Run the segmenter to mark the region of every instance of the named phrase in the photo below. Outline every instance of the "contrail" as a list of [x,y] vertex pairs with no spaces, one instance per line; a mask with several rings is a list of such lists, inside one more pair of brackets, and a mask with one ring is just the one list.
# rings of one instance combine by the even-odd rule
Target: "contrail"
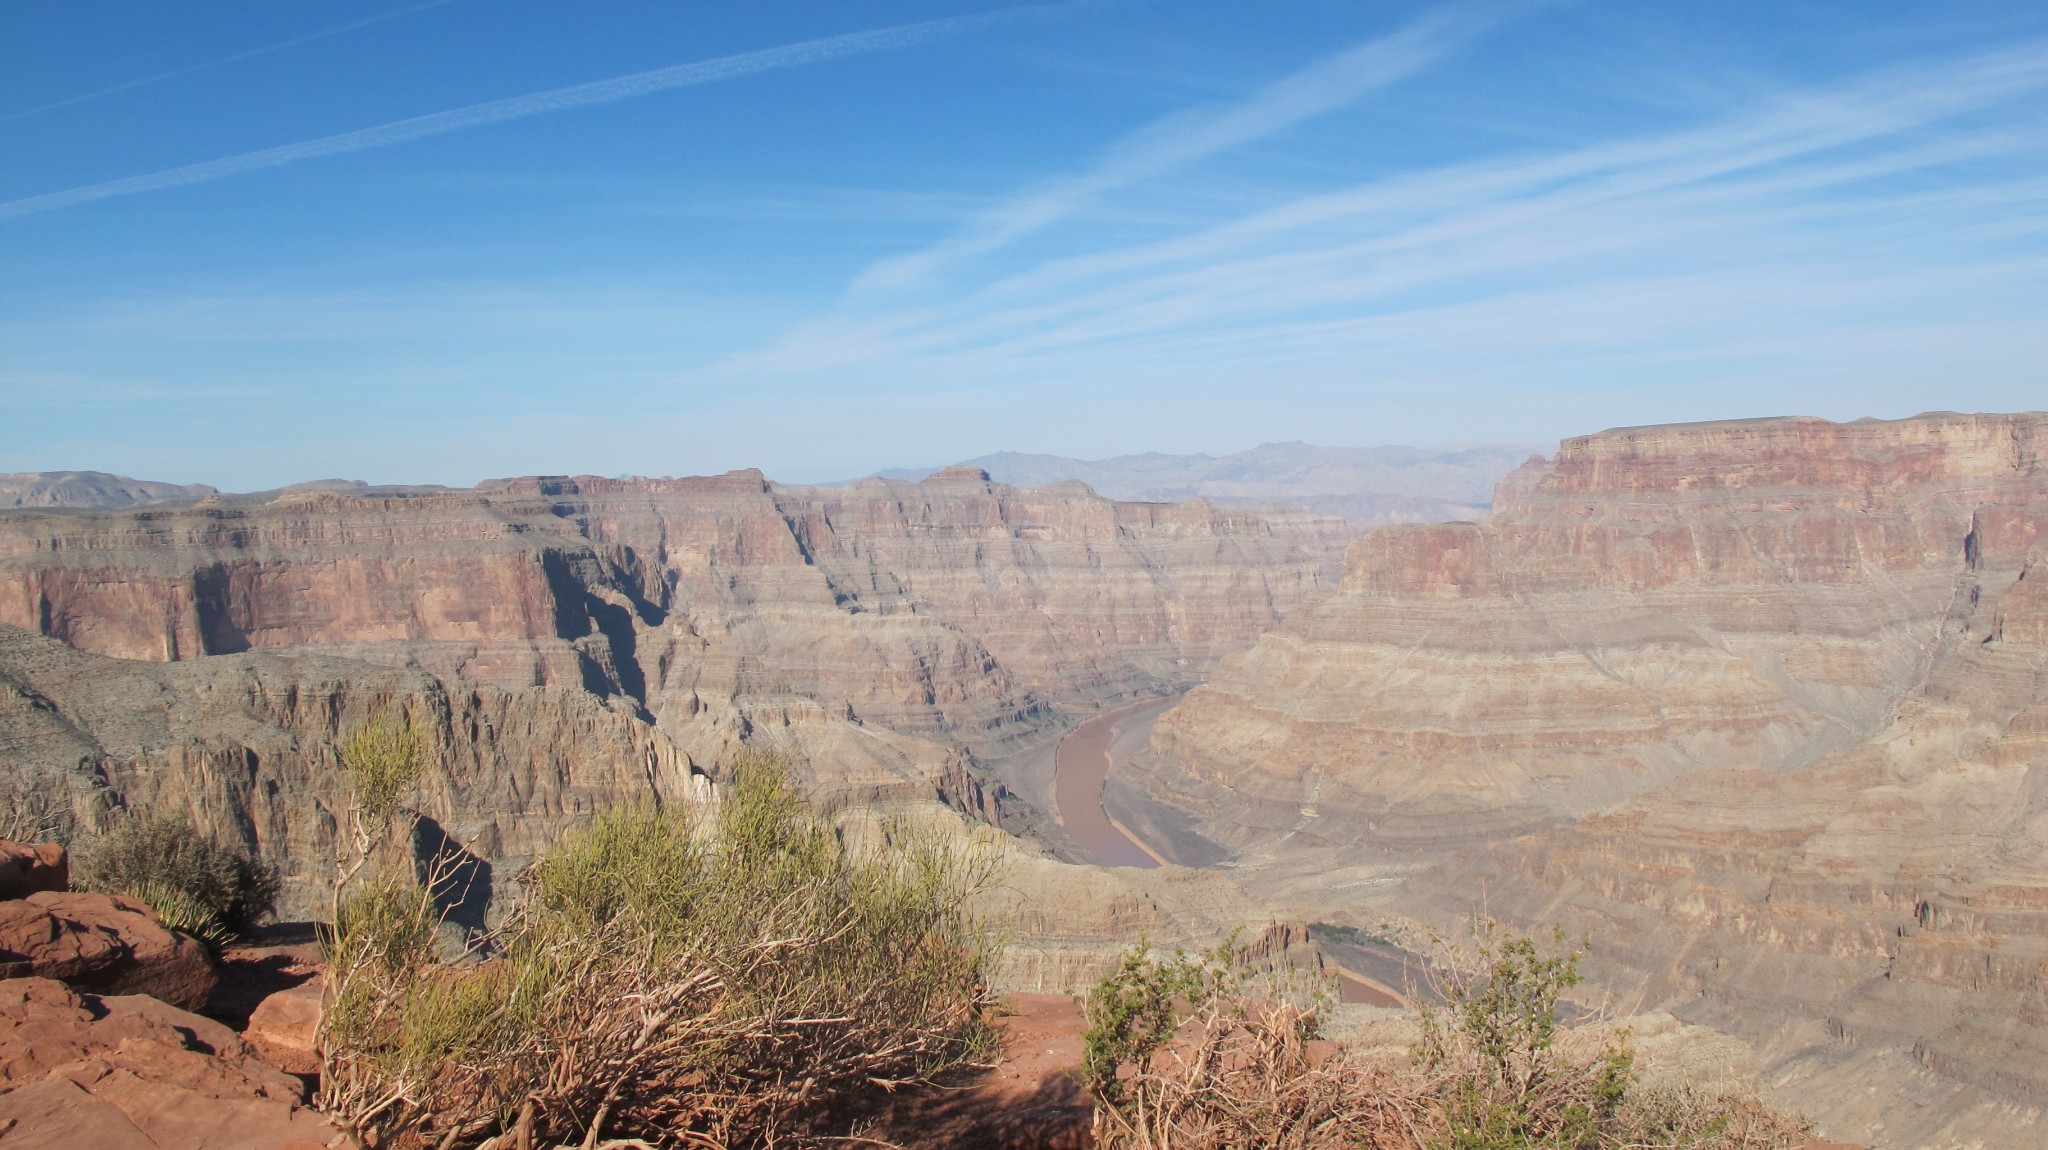
[[1,203],[0,218],[13,218],[112,197],[179,187],[280,166],[310,158],[354,152],[530,116],[609,103],[679,87],[693,86],[877,51],[907,47],[978,28],[1051,11],[1068,5],[1031,5],[977,15],[938,19],[816,39],[477,104],[312,140]]
[[0,124],[115,94],[161,81],[309,43],[428,9],[447,5],[455,0],[428,0],[417,4],[335,26],[298,37],[180,68],[154,74],[50,103],[0,116]]
[[960,231],[923,250],[879,261],[855,278],[854,288],[911,287],[948,262],[985,254],[1045,228],[1106,193],[1266,137],[1363,98],[1426,69],[1496,27],[1525,12],[1553,4],[1557,0],[1458,0],[1422,15],[1390,33],[1358,43],[1316,61],[1231,106],[1212,113],[1168,116],[1115,141],[1093,168],[1018,196]]

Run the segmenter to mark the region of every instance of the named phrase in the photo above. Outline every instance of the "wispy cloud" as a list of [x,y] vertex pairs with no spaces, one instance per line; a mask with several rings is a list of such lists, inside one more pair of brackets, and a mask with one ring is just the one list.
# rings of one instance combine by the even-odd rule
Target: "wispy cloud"
[[1269,136],[1346,105],[1421,72],[1514,15],[1532,8],[1532,4],[1474,0],[1437,9],[1382,37],[1373,38],[1321,59],[1223,109],[1201,109],[1160,120],[1110,145],[1092,168],[1025,192],[979,216],[956,233],[919,252],[885,260],[868,269],[855,284],[856,289],[916,286],[946,264],[994,251],[1065,218],[1108,193]]
[[1659,343],[1721,355],[1756,338],[1844,345],[1849,333],[1945,322],[1952,301],[1969,299],[1985,323],[2004,313],[1999,301],[2035,299],[2048,256],[2048,144],[2032,111],[2001,119],[2000,107],[2048,91],[2048,42],[2029,42],[1972,57],[1920,64],[1778,97],[1732,115],[1655,134],[1472,161],[1291,199],[1156,243],[1045,256],[1021,273],[820,320],[758,355],[729,361],[727,372],[859,379],[867,367],[894,381],[1018,378],[1119,379],[1214,373],[1222,362],[1313,364],[1326,375],[1440,376],[1427,357],[1461,342],[1460,359],[1491,348],[1502,371],[1553,353],[1575,333],[1618,354]]
[[429,9],[445,6],[455,0],[427,0],[419,3],[326,28],[315,32],[186,66],[145,76],[118,84],[0,116],[1,124],[132,90],[163,81],[300,46]]
[[983,14],[930,20],[810,40],[491,101],[316,139],[0,203],[0,218],[18,217],[113,197],[170,189],[278,167],[313,158],[351,153],[533,116],[617,102],[672,89],[702,85],[880,51],[902,49],[1056,9],[1043,5],[1010,8]]

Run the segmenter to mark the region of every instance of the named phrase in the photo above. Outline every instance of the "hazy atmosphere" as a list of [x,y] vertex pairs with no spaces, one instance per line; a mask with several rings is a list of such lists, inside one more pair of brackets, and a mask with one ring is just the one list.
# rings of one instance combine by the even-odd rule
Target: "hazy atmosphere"
[[1836,418],[2039,407],[2048,348],[2048,11],[2036,3],[1197,3],[1121,0],[1008,7],[905,3],[604,4],[259,2],[137,5],[4,0],[0,20],[0,472],[82,468],[245,490],[323,476],[447,484],[531,472],[686,474],[757,465],[781,480],[830,479],[1014,450],[1092,458],[1143,451],[1231,453],[1268,441],[1364,444],[1540,443],[1608,426],[1791,412]]

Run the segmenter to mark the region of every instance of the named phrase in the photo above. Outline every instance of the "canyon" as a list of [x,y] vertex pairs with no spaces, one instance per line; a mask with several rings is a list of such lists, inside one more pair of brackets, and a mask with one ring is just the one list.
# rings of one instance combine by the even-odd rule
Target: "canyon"
[[[312,485],[259,495],[0,510],[0,817],[88,832],[129,809],[168,809],[279,859],[287,912],[312,913],[329,880],[347,793],[334,746],[370,716],[403,708],[431,733],[435,763],[419,790],[423,849],[462,852],[473,892],[451,916],[481,927],[496,895],[562,832],[607,804],[705,793],[743,752],[785,760],[817,801],[857,825],[879,807],[909,811],[1002,853],[1013,875],[991,909],[1013,940],[1000,981],[1023,992],[1082,985],[1134,939],[1209,942],[1243,923],[1307,920],[1390,934],[1416,946],[1478,912],[1591,940],[1587,1008],[1661,1019],[1717,1049],[1743,1049],[1775,1099],[1868,1146],[2008,1146],[2039,1142],[2048,1101],[2048,414],[1951,415],[1837,423],[1787,418],[1617,430],[1576,437],[1498,483],[1488,514],[1362,530],[1363,524],[1292,508],[1116,500],[1077,481],[1012,487],[977,465],[839,486],[799,487],[753,472],[680,479],[523,477],[463,490]],[[1097,776],[1060,792],[1061,737],[1082,726],[1072,753],[1106,772],[1101,825],[1075,819]],[[1091,866],[1121,838],[1163,866]],[[1268,948],[1312,950],[1283,922]]]
[[[280,862],[286,916],[306,917],[323,907],[349,794],[335,745],[382,710],[405,710],[435,747],[419,798],[424,851],[460,851],[467,895],[450,916],[472,930],[488,922],[499,890],[568,826],[613,803],[699,794],[744,751],[783,759],[826,810],[885,803],[940,804],[968,820],[1028,832],[1053,823],[1044,809],[1010,794],[989,764],[1048,739],[1095,710],[1177,693],[1326,584],[1354,531],[1307,514],[1107,501],[1078,484],[1020,491],[957,468],[912,484],[873,479],[841,488],[785,488],[754,472],[675,480],[516,478],[459,491],[326,486],[116,510],[32,509],[0,514],[0,799],[17,823],[97,830],[126,810],[171,810]],[[1136,936],[1215,938],[1260,912],[1219,877],[1157,876],[1144,887],[1005,837],[1017,869],[1066,912],[1056,923],[1024,901],[1003,912],[1030,921],[1033,945],[1015,950],[1019,983],[1063,990]]]
[[1823,1132],[1880,1146],[2033,1144],[2048,1086],[2048,649],[2041,588],[2048,575],[2048,416],[2034,414],[1834,423],[1785,419],[1620,430],[1573,439],[1503,481],[1486,523],[1384,528],[1351,545],[1338,592],[1306,605],[1165,713],[1107,790],[1113,814],[1170,857],[1221,867],[1267,902],[1309,918],[1451,929],[1475,912],[1590,939],[1595,979],[1624,1010],[1659,1007],[1751,1042],[1778,1099],[1821,1120]]

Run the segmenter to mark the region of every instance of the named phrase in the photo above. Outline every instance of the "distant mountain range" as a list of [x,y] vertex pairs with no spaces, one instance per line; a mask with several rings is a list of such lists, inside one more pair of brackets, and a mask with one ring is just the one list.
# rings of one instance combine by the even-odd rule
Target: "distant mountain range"
[[[1324,447],[1296,442],[1267,444],[1228,456],[1150,453],[1085,460],[1042,454],[1002,452],[956,463],[986,471],[995,482],[1034,488],[1077,479],[1109,499],[1147,502],[1177,502],[1198,497],[1231,506],[1293,505],[1363,526],[1485,518],[1495,483],[1540,448],[1494,445],[1454,449]],[[113,509],[194,501],[225,494],[205,484],[170,484],[92,471],[0,474],[0,508]],[[439,487],[374,488],[360,481],[321,480],[235,498],[264,499],[310,490],[439,491]],[[916,483],[940,468],[881,470],[879,477]]]
[[94,471],[47,472],[0,474],[0,508],[44,507],[114,509],[166,502],[194,500],[217,494],[217,489],[203,484],[182,485],[136,479]]
[[[1121,500],[1173,502],[1200,496],[1227,505],[1293,504],[1363,525],[1483,519],[1497,481],[1543,448],[1495,445],[1443,450],[1393,446],[1355,448],[1272,442],[1232,455],[1146,453],[1089,461],[1051,455],[1002,452],[960,462],[984,470],[996,481],[1018,486],[1040,486],[1080,479],[1102,495]],[[917,481],[938,468],[882,470],[879,477]]]

